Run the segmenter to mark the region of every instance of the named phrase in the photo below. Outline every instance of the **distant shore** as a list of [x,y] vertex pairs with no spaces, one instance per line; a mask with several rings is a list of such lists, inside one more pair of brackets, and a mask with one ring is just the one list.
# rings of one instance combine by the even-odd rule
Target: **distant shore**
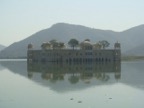
[[144,60],[144,56],[122,56],[121,59],[123,61],[131,61],[140,60]]
[[[133,61],[140,60],[144,60],[144,56],[122,56],[121,59],[121,61]],[[16,58],[0,58],[0,61],[13,60],[26,60],[28,58],[26,57],[18,57]]]

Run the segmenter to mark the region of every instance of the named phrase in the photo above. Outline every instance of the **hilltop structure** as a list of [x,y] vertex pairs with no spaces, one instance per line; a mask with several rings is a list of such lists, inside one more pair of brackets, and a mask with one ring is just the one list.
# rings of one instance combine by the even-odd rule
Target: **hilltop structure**
[[[72,45],[73,49],[67,48],[66,47],[64,43],[58,43],[55,41],[52,42],[52,44],[48,42],[47,43],[43,43],[41,46],[42,49],[37,50],[35,49],[34,48],[32,44],[29,44],[28,46],[27,57],[27,61],[30,62],[41,62],[45,63],[48,62],[65,63],[86,63],[93,62],[97,63],[104,62],[112,62],[121,61],[121,52],[120,43],[116,42],[113,49],[104,49],[106,48],[99,43],[93,44],[92,44],[89,39],[87,39],[85,40],[79,44],[79,48],[75,49],[74,50],[74,46],[73,47]],[[75,45],[77,44],[73,44]]]

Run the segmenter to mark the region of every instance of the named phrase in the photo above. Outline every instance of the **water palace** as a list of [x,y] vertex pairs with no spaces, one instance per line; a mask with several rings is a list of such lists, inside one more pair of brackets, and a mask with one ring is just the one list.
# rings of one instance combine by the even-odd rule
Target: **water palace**
[[30,64],[30,62],[35,62],[35,63],[39,62],[47,63],[45,62],[63,63],[90,63],[88,62],[101,63],[105,62],[107,63],[112,62],[121,61],[121,52],[120,43],[116,42],[113,47],[114,48],[109,49],[103,48],[101,48],[101,45],[97,43],[98,44],[92,44],[88,38],[79,44],[79,48],[75,49],[66,48],[65,49],[64,44],[61,43],[61,48],[60,45],[56,47],[52,46],[49,42],[45,43],[44,42],[41,46],[41,49],[34,49],[33,44],[28,44],[27,56],[27,60]]

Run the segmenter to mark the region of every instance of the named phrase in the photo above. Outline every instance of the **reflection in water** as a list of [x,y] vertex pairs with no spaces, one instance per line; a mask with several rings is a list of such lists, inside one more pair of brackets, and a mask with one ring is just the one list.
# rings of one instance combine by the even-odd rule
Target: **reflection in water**
[[[78,90],[94,86],[105,85],[111,85],[116,83],[117,82],[128,85],[132,87],[138,88],[144,90],[144,83],[143,85],[144,80],[143,75],[144,77],[144,61],[139,61],[116,63],[118,62],[113,63],[94,63],[72,64],[60,64],[50,63],[44,64],[38,63],[40,64],[33,63],[29,64],[28,65],[26,61],[19,61],[15,60],[17,61],[0,61],[0,67],[1,73],[6,69],[11,72],[19,75],[29,79],[35,82],[39,85],[39,84],[43,86],[48,87],[52,90],[60,92],[61,91],[67,91]],[[5,78],[9,79],[6,77],[5,77]]]
[[118,81],[121,82],[121,64],[117,62],[113,63],[84,63],[66,64],[46,63],[47,64],[41,63],[28,63],[28,65],[26,61],[2,61],[4,62],[0,62],[0,66],[1,65],[6,68],[11,72],[18,74],[27,78],[27,77],[31,80],[35,82],[39,85],[41,85],[49,88],[54,91],[59,92],[64,92],[76,90],[81,90],[87,88],[102,85],[108,84],[106,85],[112,84]]
[[[104,63],[92,64],[57,64],[53,63],[43,64],[29,64],[25,61],[4,61],[0,63],[4,71],[0,71],[1,79],[1,89],[0,108],[38,108],[42,105],[43,108],[60,108],[58,107],[67,108],[97,108],[95,107],[102,108],[116,108],[114,107],[122,108],[120,107],[127,108],[142,108],[144,105],[142,100],[144,99],[144,77],[143,79],[144,74],[143,69],[144,71],[144,62],[122,62],[122,67],[120,63],[108,64]],[[120,79],[117,84],[115,79]]]
[[119,62],[113,62],[95,63],[90,62],[86,63],[76,63],[70,64],[62,63],[64,64],[53,62],[49,62],[47,63],[28,63],[27,65],[28,73],[28,77],[31,78],[32,78],[34,74],[38,72],[41,73],[41,78],[45,80],[50,80],[50,82],[55,82],[64,80],[68,80],[71,84],[75,84],[79,82],[80,81],[82,81],[86,83],[90,83],[90,81],[94,78],[98,80],[105,81],[105,82],[109,80],[110,80],[110,75],[111,73],[114,74],[114,78],[117,80],[119,80],[121,77],[121,63]]

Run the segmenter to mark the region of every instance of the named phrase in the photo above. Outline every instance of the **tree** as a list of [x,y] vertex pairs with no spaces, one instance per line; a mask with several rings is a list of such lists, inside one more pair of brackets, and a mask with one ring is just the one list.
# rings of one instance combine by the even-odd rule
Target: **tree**
[[50,41],[50,43],[53,49],[61,49],[65,47],[65,44],[62,42],[56,42],[58,41],[54,39]]
[[46,49],[45,50],[50,48],[51,46],[51,44],[47,42],[48,43],[43,43],[41,46],[42,49]]
[[110,43],[108,41],[104,40],[98,42],[102,45],[103,49],[104,49],[110,45]]
[[62,42],[60,42],[58,43],[59,49],[61,49],[65,47],[65,44]]
[[69,46],[73,48],[73,51],[75,46],[76,48],[79,44],[79,41],[75,39],[70,39],[68,43]]
[[98,42],[99,43],[94,44],[94,48],[97,49],[101,49],[102,45]]
[[58,42],[54,39],[50,41],[50,43],[53,49],[57,48],[58,46]]

